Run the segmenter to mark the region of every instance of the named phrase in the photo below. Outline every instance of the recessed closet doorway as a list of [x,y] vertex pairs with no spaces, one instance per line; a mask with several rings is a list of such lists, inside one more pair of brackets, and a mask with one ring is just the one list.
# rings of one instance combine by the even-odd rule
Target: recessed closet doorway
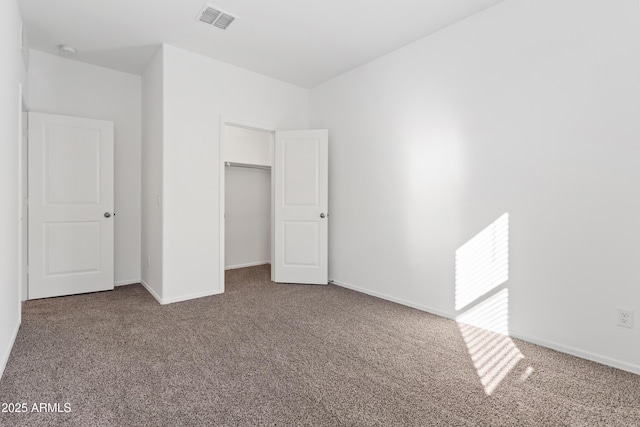
[[224,276],[226,269],[271,263],[271,281],[282,283],[313,284],[328,284],[328,133],[327,129],[305,130],[275,130],[232,119],[221,118],[220,125],[220,289],[224,293]]
[[225,124],[223,129],[225,149],[224,165],[225,199],[225,225],[224,266],[225,270],[267,264],[271,264],[271,254],[272,182],[273,132],[229,124]]

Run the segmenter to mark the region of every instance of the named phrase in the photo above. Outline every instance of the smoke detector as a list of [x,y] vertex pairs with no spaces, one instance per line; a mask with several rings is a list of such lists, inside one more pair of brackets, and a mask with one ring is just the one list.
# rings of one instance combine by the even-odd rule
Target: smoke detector
[[71,46],[63,44],[58,46],[59,51],[63,54],[68,55],[74,55],[77,53],[76,49]]
[[206,3],[205,4],[200,12],[197,17],[197,20],[203,23],[217,27],[224,30],[233,22],[236,18],[230,14],[223,11],[216,7],[210,4]]

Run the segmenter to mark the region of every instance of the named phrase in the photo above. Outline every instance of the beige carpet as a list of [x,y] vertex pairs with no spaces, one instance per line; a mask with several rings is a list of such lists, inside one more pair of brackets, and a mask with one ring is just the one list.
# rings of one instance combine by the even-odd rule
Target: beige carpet
[[[0,386],[0,402],[27,403],[28,413],[0,414],[1,426],[224,426],[249,425],[394,426],[640,426],[640,376],[631,374],[515,340],[511,341],[460,328],[455,322],[334,286],[287,285],[270,283],[268,267],[256,267],[228,272],[226,294],[161,307],[139,284],[108,292],[27,302],[24,309],[23,323]],[[31,412],[35,403],[70,403],[71,413]],[[469,355],[478,344],[493,348],[474,360]],[[503,370],[494,368],[509,355],[521,355]]]

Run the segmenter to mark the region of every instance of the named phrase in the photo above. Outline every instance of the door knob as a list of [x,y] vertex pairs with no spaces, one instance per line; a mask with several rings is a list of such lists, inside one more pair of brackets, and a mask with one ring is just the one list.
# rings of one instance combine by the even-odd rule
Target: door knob
[[107,212],[105,212],[104,215],[105,218],[107,218],[111,217],[111,213]]
[[320,218],[325,218],[326,216],[326,214],[325,213],[321,213],[320,216]]

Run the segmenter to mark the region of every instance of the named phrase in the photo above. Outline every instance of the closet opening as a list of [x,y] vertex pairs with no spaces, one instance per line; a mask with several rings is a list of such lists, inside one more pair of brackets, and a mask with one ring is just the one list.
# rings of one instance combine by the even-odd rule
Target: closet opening
[[224,273],[228,270],[261,265],[271,265],[273,249],[272,231],[273,227],[273,178],[271,168],[273,163],[274,131],[233,121],[221,120],[221,189],[224,195],[221,205],[221,266],[221,291],[224,292]]

